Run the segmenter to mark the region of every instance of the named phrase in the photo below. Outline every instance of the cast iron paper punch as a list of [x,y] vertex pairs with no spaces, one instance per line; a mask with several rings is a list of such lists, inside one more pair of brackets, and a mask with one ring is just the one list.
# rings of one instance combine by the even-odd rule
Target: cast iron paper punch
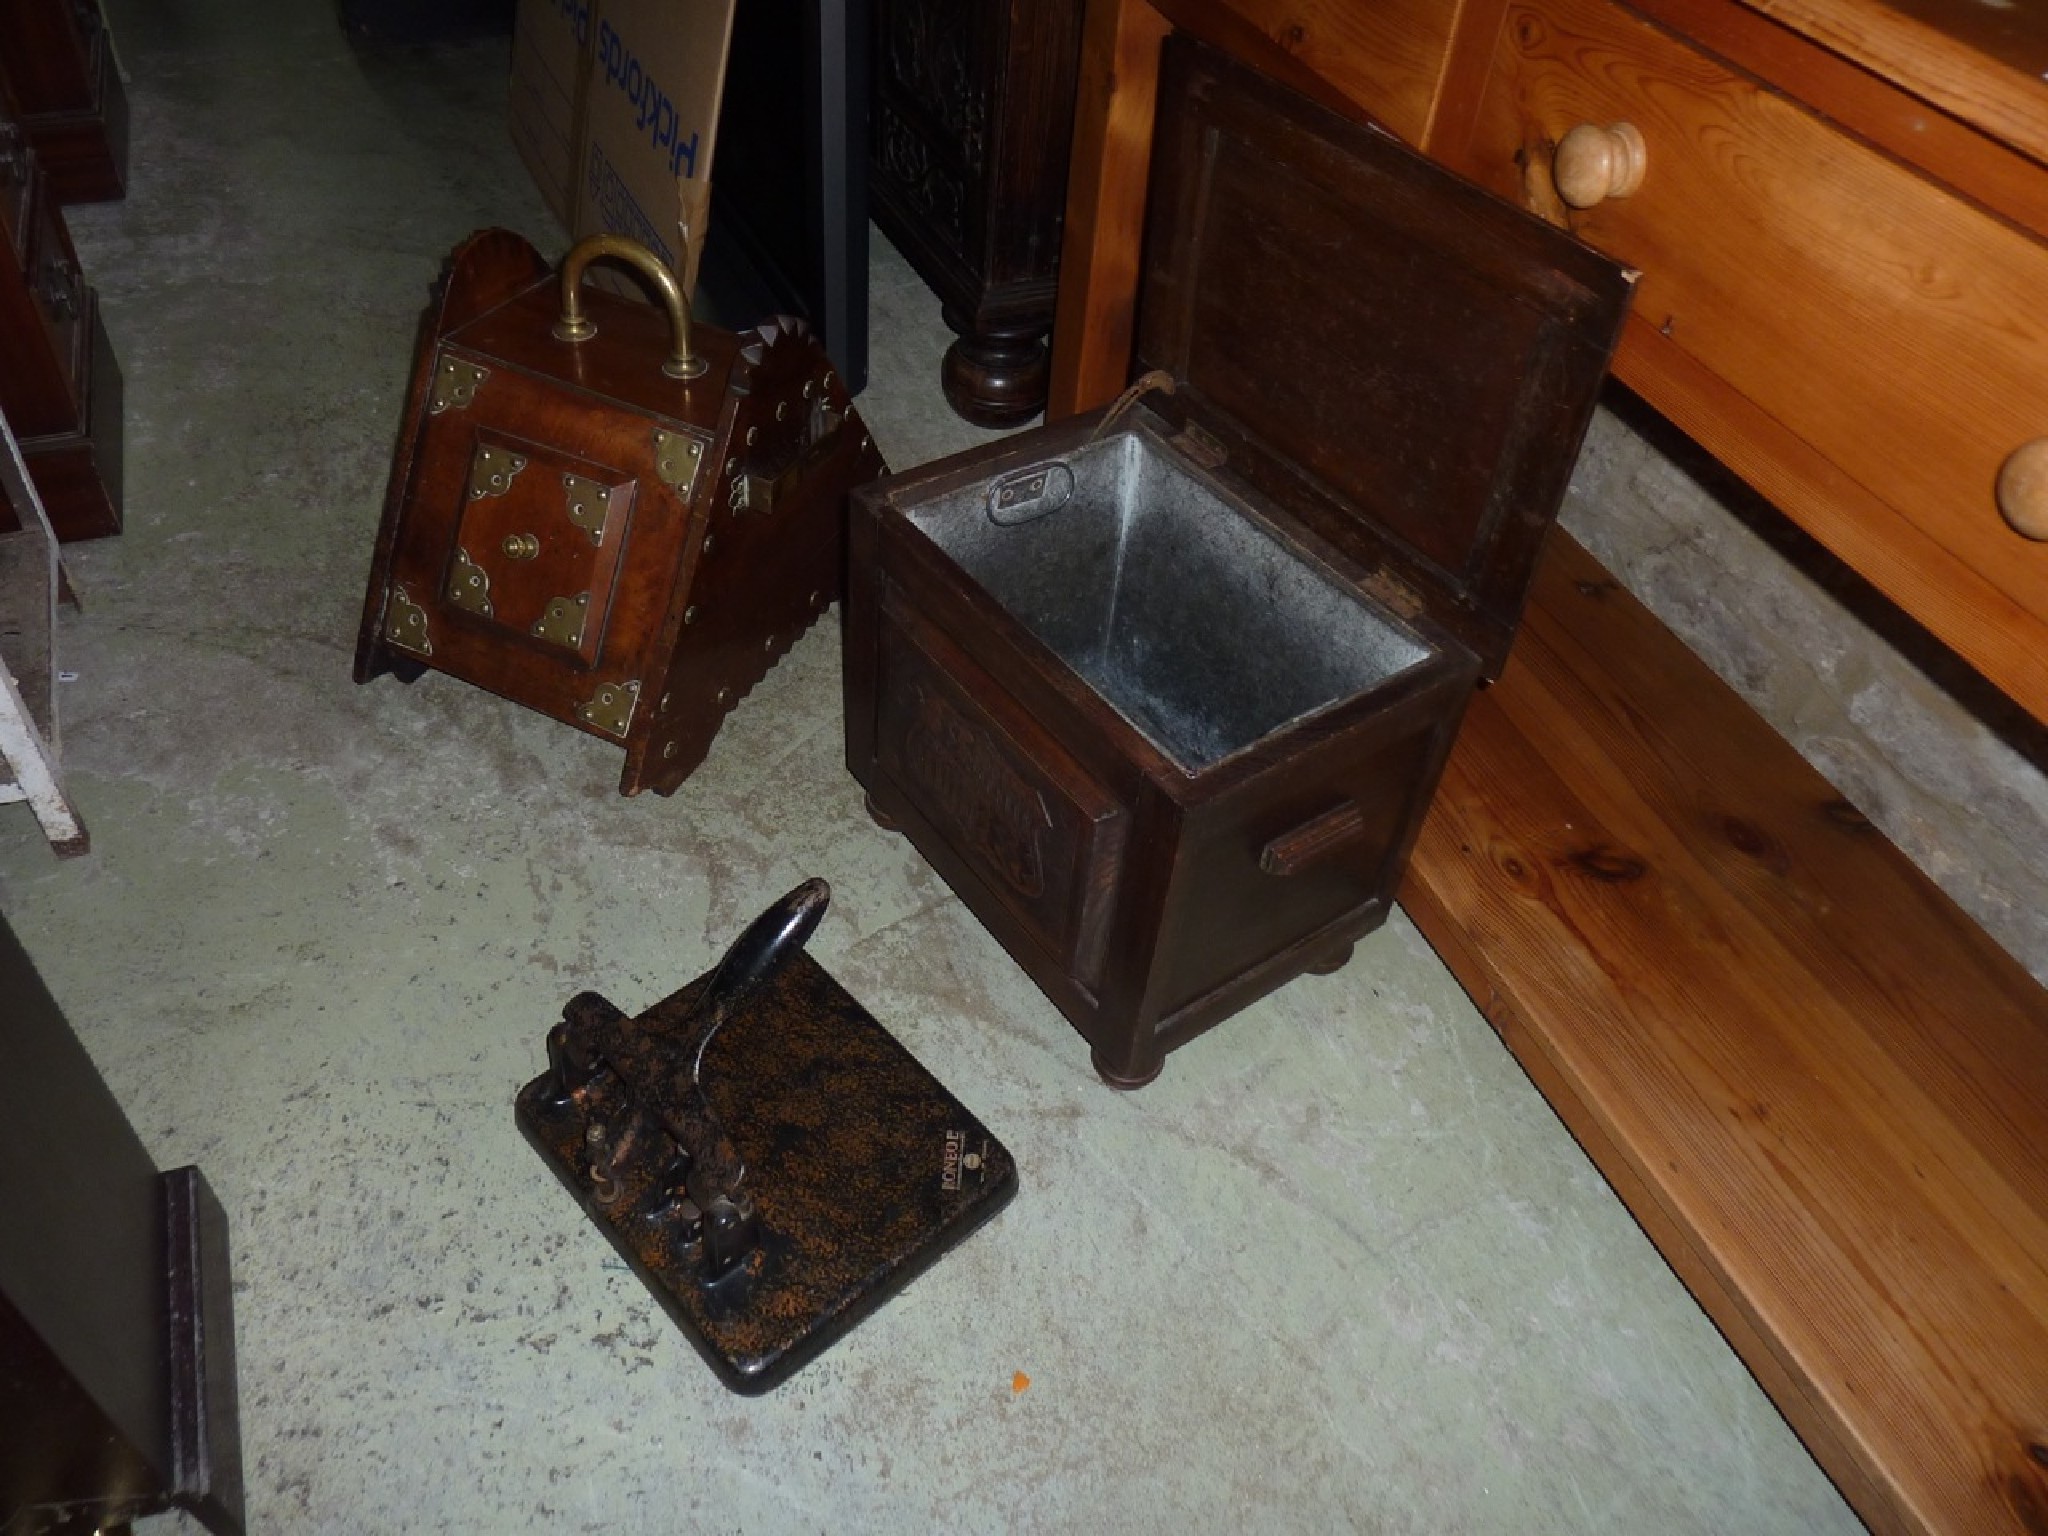
[[547,1038],[547,1069],[516,1097],[520,1128],[729,1388],[749,1394],[768,1391],[830,1345],[1003,1206],[1016,1191],[1015,1165],[1006,1148],[803,949],[831,899],[826,881],[812,879],[784,896],[744,930],[714,969],[634,1018],[592,991],[573,997]]

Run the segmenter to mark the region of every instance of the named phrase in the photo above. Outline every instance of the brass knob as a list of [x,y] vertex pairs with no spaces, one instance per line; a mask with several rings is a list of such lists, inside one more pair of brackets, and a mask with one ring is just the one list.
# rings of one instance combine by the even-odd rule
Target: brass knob
[[1607,125],[1584,123],[1571,128],[1560,141],[1553,158],[1552,175],[1559,197],[1569,206],[1580,209],[1593,207],[1603,201],[1625,198],[1641,186],[1646,171],[1647,149],[1643,135],[1634,125],[1625,121]]
[[513,560],[528,560],[536,557],[541,546],[538,537],[530,533],[519,533],[505,536],[500,547],[506,557]]
[[1998,508],[2009,525],[2024,537],[2035,540],[2048,540],[2048,436],[2023,443],[2005,459],[1997,475],[1996,496]]

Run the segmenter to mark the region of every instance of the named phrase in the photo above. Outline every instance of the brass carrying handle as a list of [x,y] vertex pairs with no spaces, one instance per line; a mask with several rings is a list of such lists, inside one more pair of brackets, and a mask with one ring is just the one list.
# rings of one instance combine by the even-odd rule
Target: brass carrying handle
[[660,370],[672,379],[691,380],[702,376],[709,367],[707,359],[691,351],[691,310],[673,273],[646,247],[626,237],[602,233],[580,240],[564,258],[561,268],[561,316],[553,328],[555,338],[576,344],[596,335],[596,326],[581,312],[580,285],[585,268],[594,260],[610,256],[625,262],[649,279],[659,292],[670,319],[673,351]]

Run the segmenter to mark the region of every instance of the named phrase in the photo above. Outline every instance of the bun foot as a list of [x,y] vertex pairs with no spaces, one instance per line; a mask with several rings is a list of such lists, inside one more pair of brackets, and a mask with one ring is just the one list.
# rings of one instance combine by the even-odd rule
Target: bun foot
[[956,413],[972,424],[988,428],[1003,428],[1021,425],[1044,411],[1049,385],[1049,352],[1044,325],[976,331],[967,317],[949,309],[942,316],[959,338],[948,350],[941,365],[941,390]]
[[1338,948],[1327,952],[1306,967],[1307,973],[1319,975],[1331,974],[1343,968],[1351,959],[1354,951],[1354,944],[1347,943]]
[[1155,1080],[1163,1069],[1164,1061],[1163,1057],[1142,1074],[1126,1076],[1108,1069],[1100,1050],[1091,1049],[1091,1063],[1101,1080],[1110,1087],[1122,1091],[1131,1091],[1142,1088]]
[[873,822],[885,832],[901,832],[900,824],[880,809],[871,793],[864,795],[864,807]]

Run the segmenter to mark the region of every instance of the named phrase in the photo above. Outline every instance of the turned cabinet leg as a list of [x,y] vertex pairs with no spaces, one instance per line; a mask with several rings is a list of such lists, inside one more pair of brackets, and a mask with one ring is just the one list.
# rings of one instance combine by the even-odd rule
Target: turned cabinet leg
[[864,797],[864,808],[874,823],[884,831],[893,833],[901,830],[900,824],[879,807],[872,794],[868,793]]
[[941,369],[942,390],[951,407],[964,419],[981,427],[1002,428],[1022,425],[1045,409],[1050,373],[1048,338],[1050,321],[976,329],[969,318],[948,305],[941,315],[958,338],[945,355]]

